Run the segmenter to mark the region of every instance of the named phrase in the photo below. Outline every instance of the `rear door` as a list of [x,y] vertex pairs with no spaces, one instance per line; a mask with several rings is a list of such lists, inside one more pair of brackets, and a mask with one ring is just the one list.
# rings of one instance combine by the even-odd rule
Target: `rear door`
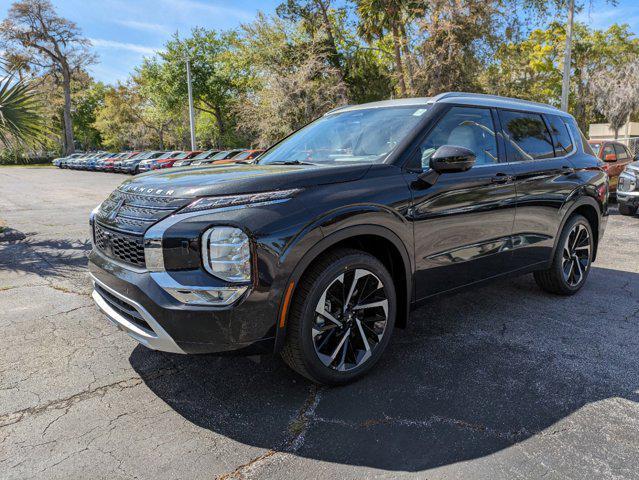
[[557,115],[544,115],[535,112],[500,110],[499,114],[503,129],[509,164],[513,167],[516,195],[516,212],[513,233],[513,266],[518,269],[527,267],[550,260],[554,243],[561,221],[561,209],[579,183],[570,158],[576,151],[576,145],[563,118]]

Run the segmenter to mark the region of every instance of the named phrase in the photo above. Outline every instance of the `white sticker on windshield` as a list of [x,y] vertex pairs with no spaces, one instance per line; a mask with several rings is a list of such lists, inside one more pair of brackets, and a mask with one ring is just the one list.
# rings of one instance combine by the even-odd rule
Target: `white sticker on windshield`
[[420,116],[428,110],[426,109],[417,109],[413,114],[413,116]]

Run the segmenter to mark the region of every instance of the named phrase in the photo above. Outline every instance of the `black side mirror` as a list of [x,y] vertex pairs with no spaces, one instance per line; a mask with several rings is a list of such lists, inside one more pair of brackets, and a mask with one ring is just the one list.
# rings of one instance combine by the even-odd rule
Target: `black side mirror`
[[476,157],[473,151],[464,147],[449,145],[443,145],[437,149],[430,159],[430,167],[438,173],[444,173],[463,172],[469,170],[475,163]]

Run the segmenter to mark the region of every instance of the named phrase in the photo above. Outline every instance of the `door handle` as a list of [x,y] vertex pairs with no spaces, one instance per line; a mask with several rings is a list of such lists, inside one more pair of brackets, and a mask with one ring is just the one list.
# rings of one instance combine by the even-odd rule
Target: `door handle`
[[575,169],[569,166],[564,165],[564,166],[561,167],[561,173],[565,175],[571,174],[575,172]]
[[505,173],[499,173],[495,174],[491,179],[491,183],[496,184],[503,184],[511,182],[513,179],[513,177]]

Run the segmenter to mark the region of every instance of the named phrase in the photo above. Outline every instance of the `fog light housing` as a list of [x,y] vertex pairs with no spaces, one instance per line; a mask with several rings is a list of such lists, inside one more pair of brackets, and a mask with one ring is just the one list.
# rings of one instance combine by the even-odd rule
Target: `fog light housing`
[[204,268],[211,274],[218,278],[229,282],[242,283],[251,282],[251,259],[249,238],[241,229],[228,226],[217,226],[209,229],[202,235],[202,256]]

